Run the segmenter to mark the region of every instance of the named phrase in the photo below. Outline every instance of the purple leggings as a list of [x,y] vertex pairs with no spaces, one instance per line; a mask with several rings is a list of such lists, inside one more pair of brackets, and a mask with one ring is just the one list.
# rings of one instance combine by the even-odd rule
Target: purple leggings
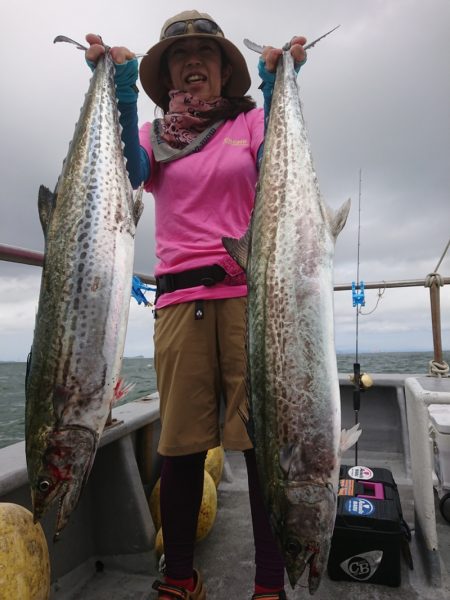
[[[176,579],[189,579],[192,575],[195,537],[198,515],[202,499],[205,452],[195,454],[175,457],[164,457],[161,474],[160,498],[167,576]],[[251,449],[244,452],[247,467],[250,501],[255,548],[255,558],[256,568],[255,581],[258,585],[273,589],[282,588],[284,584],[284,562],[275,542],[264,506],[256,466],[255,451]]]

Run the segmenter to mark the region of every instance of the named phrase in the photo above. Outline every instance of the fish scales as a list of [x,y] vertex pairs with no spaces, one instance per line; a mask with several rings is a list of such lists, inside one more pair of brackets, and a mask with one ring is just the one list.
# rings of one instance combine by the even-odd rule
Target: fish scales
[[335,214],[322,200],[313,164],[298,91],[292,56],[286,50],[278,64],[261,169],[250,230],[240,241],[224,239],[224,243],[232,256],[239,260],[238,249],[249,240],[246,268],[248,283],[248,308],[249,432],[254,442],[260,478],[271,525],[284,557],[289,579],[293,588],[309,564],[309,590],[314,594],[326,565],[334,523],[340,456],[340,399],[333,330],[333,260],[335,239],[344,225],[349,209],[349,201]]
[[[269,399],[276,397],[276,402],[267,402],[274,417],[273,405],[278,408],[276,422],[279,440],[286,445],[298,439],[300,425],[309,427],[313,432],[316,419],[325,417],[316,410],[298,410],[322,395],[331,395],[334,415],[324,421],[333,424],[339,420],[334,417],[339,409],[339,394],[336,394],[333,378],[337,380],[334,352],[332,320],[323,318],[332,314],[332,259],[334,243],[322,214],[328,215],[320,199],[317,179],[313,167],[296,84],[288,53],[283,56],[287,67],[282,66],[277,77],[265,145],[265,153],[252,226],[252,246],[247,270],[250,279],[249,302],[256,307],[249,312],[249,350],[252,357],[257,357],[264,347],[265,364],[251,364],[252,389],[261,387],[259,380],[261,372],[270,392]],[[311,376],[311,365],[317,365],[317,369],[328,375],[321,381]],[[336,439],[338,428],[333,425],[331,439]],[[332,389],[324,391],[316,388],[326,385]],[[291,418],[296,413],[299,420]],[[335,369],[330,374],[330,365]]]
[[63,528],[76,504],[93,462],[98,442],[113,402],[120,393],[120,372],[128,315],[132,277],[135,229],[141,209],[140,195],[134,200],[123,157],[114,81],[114,64],[107,50],[95,69],[54,194],[42,186],[39,193],[39,212],[45,236],[45,255],[38,309],[26,383],[26,454],[35,518],[40,518],[51,503],[59,498],[61,504],[57,519],[57,533]]

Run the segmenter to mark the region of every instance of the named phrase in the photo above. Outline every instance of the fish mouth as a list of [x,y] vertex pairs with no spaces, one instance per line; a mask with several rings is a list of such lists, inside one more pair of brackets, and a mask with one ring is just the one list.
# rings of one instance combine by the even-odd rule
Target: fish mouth
[[33,517],[34,522],[40,520],[53,504],[57,502],[57,509],[55,535],[55,540],[57,540],[62,530],[67,524],[71,514],[79,502],[80,496],[92,467],[98,441],[96,432],[88,428],[77,426],[72,426],[59,429],[52,432],[47,451],[43,457],[41,471],[32,488],[32,495]]
[[327,484],[314,482],[300,483],[286,485],[285,498],[289,506],[288,517],[285,522],[284,531],[279,531],[279,537],[282,541],[282,548],[289,580],[293,589],[302,575],[309,566],[308,585],[311,594],[318,588],[322,574],[326,567],[334,523],[335,511],[335,498],[334,489]]
[[299,579],[301,578],[307,567],[309,564],[310,570],[310,576],[314,559],[317,553],[317,549],[304,548],[295,556],[292,554],[285,556],[286,564],[286,569],[292,589],[294,589]]
[[310,594],[313,595],[319,587],[321,580],[324,569],[325,570],[328,557],[328,549],[324,552],[322,548],[322,551],[314,552],[309,561],[309,565],[308,586]]
[[59,498],[56,521],[55,531],[53,539],[54,542],[58,541],[62,530],[64,529],[68,522],[71,514],[79,502],[81,492],[84,486],[84,480],[78,482],[78,486],[74,481],[72,486],[67,486],[63,493]]
[[62,529],[66,526],[70,514],[73,510],[78,502],[82,487],[81,485],[76,485],[75,481],[65,481],[54,487],[51,495],[47,496],[43,494],[38,490],[32,490],[33,521],[36,523],[41,520],[44,515],[50,510],[50,506],[57,501],[57,505],[56,526],[55,530],[54,541],[58,539]]
[[285,555],[286,569],[291,587],[293,590],[304,573],[307,567],[309,567],[308,580],[308,588],[311,595],[316,592],[320,584],[323,573],[326,568],[326,563],[328,559],[329,545],[327,543],[322,547],[305,547],[297,556]]

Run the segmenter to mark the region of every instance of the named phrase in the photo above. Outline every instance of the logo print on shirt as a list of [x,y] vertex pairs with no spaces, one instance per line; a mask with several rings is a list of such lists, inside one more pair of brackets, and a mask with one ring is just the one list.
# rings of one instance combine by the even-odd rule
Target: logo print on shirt
[[238,146],[247,146],[249,145],[249,141],[245,138],[241,139],[233,139],[229,137],[225,137],[224,139],[224,143],[229,145]]

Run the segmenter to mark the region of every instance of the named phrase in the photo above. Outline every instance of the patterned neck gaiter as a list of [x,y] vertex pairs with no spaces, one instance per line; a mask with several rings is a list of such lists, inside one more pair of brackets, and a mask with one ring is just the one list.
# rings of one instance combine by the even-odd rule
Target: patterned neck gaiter
[[161,121],[161,138],[173,148],[181,149],[189,144],[201,133],[208,127],[209,120],[207,116],[208,111],[226,106],[229,101],[225,98],[219,97],[211,101],[205,101],[190,94],[179,90],[173,90],[169,92],[170,99],[169,109]]

